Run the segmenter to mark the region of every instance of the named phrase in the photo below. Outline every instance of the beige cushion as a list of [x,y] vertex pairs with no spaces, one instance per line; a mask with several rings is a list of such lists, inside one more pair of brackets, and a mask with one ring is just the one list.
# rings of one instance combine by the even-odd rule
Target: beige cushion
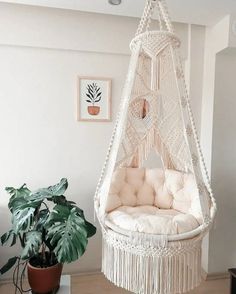
[[173,209],[186,214],[192,214],[201,224],[202,220],[202,216],[196,183],[193,175],[179,172],[180,171],[168,170],[164,171],[160,169],[130,168],[119,168],[114,172],[106,206],[106,212],[110,212],[122,206],[128,206],[132,207],[141,206],[154,206],[161,209]]
[[154,206],[139,206],[133,207],[125,206],[121,206],[108,214],[106,223],[109,227],[112,223],[113,224],[123,229],[130,231],[146,233],[153,234],[166,234],[170,235],[183,233],[188,232],[198,227],[199,224],[193,215],[189,214],[185,214],[175,210],[171,209],[159,209]]

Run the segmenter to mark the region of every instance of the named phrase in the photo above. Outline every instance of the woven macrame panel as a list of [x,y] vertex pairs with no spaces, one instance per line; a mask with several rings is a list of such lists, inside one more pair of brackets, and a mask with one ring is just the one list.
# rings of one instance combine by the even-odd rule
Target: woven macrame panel
[[[135,79],[129,102],[126,125],[125,125],[121,142],[117,158],[117,166],[128,166],[133,165],[141,166],[153,147],[157,151],[162,158],[165,167],[172,168],[184,171],[191,171],[191,159],[185,135],[184,125],[181,113],[179,94],[176,82],[176,73],[173,64],[171,52],[171,42],[167,34],[167,41],[163,42],[168,45],[161,51],[154,46],[149,47],[146,53],[146,45],[142,49],[139,56],[138,63],[135,73]],[[157,55],[156,50],[159,52]]]
[[184,123],[182,115],[180,101],[179,92],[176,81],[176,74],[171,53],[171,46],[169,46],[160,54],[159,59],[160,65],[159,69],[160,87],[161,99],[159,104],[157,120],[157,128],[162,141],[166,146],[168,150],[175,169],[179,170],[188,171],[192,171],[192,167],[190,154],[189,149],[186,138],[185,133]]

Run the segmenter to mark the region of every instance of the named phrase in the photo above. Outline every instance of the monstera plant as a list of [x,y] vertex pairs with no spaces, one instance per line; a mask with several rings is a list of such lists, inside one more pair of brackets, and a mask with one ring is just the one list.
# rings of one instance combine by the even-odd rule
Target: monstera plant
[[68,186],[67,179],[63,178],[58,184],[32,192],[28,188],[25,184],[19,188],[7,187],[6,191],[11,195],[8,206],[12,216],[12,226],[10,230],[1,236],[1,241],[2,245],[8,245],[12,246],[19,242],[22,248],[21,255],[10,258],[6,264],[0,269],[0,273],[3,274],[15,266],[13,280],[16,288],[22,293],[23,289],[19,285],[18,277],[22,275],[19,274],[19,268],[22,268],[22,273],[28,266],[28,279],[33,293],[55,293],[59,287],[61,273],[63,264],[75,261],[84,254],[88,243],[88,239],[96,233],[96,228],[86,220],[83,211],[73,202],[67,200],[64,194]]

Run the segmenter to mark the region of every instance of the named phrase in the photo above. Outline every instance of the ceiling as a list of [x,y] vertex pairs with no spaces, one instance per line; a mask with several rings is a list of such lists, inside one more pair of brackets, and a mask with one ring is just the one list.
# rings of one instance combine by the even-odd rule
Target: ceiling
[[[236,0],[167,0],[171,16],[174,21],[197,24],[204,25],[213,25],[227,14],[236,14]],[[122,0],[122,4],[118,6],[113,6],[108,4],[108,0],[0,0],[0,2],[23,4],[29,5],[49,7],[69,9],[90,12],[136,17],[140,17],[144,6],[145,0]]]

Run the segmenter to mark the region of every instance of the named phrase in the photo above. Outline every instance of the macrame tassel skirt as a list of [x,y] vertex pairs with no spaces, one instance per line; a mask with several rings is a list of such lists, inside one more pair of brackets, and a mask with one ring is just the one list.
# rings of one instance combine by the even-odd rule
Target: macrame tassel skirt
[[172,294],[188,292],[199,285],[201,281],[201,253],[202,235],[189,240],[162,243],[157,241],[151,242],[144,240],[137,240],[121,235],[111,230],[103,234],[103,257],[102,270],[107,279],[116,285],[137,294]]

